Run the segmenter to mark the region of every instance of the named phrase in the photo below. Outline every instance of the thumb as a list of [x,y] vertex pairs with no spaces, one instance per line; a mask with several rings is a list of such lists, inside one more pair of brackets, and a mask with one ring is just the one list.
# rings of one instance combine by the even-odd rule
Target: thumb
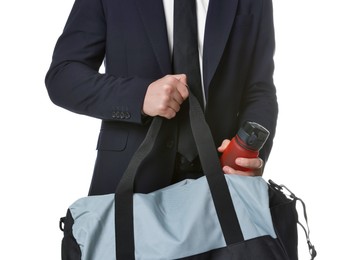
[[175,75],[171,75],[174,77],[182,83],[186,85],[187,85],[187,78],[186,74],[173,74]]
[[230,140],[229,139],[225,139],[222,143],[220,147],[218,147],[218,150],[219,152],[223,152],[229,144],[230,142]]

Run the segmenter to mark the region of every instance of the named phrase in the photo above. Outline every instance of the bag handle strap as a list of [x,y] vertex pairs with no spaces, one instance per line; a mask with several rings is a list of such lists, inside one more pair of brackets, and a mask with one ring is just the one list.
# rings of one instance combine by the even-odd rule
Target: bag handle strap
[[244,239],[231,196],[227,182],[224,176],[215,146],[211,131],[206,121],[202,110],[199,103],[194,95],[190,95],[189,101],[190,103],[190,118],[192,131],[199,155],[199,156],[203,170],[206,176],[212,197],[226,243],[228,245],[244,241]]
[[134,253],[135,249],[134,242],[133,208],[133,194],[134,182],[138,168],[143,160],[152,149],[162,124],[162,118],[158,117],[154,117],[145,138],[132,158],[117,187],[115,194],[115,230],[116,252],[116,259],[127,260],[131,260],[135,259]]
[[[213,200],[222,231],[227,245],[244,241],[243,236],[226,180],[222,171],[211,132],[205,119],[201,108],[195,96],[190,91],[189,100],[189,108],[190,120],[192,131],[197,147],[201,164],[206,176]],[[143,142],[138,149],[131,160],[117,188],[115,195],[115,224],[116,246],[116,255],[117,259],[134,259],[134,249],[133,204],[133,192],[134,182],[138,168],[144,159],[151,151],[161,127],[163,118],[155,117],[152,122],[147,134]]]

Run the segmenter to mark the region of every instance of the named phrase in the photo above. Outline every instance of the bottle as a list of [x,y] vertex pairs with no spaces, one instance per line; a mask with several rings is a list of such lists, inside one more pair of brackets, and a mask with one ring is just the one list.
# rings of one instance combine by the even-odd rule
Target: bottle
[[232,138],[229,144],[221,155],[220,160],[222,167],[226,165],[236,170],[245,171],[249,171],[250,169],[239,166],[235,163],[236,158],[240,157],[247,158],[257,158],[259,154],[260,149],[262,148],[269,136],[269,131],[258,123],[252,122],[247,121],[239,130],[236,136]]

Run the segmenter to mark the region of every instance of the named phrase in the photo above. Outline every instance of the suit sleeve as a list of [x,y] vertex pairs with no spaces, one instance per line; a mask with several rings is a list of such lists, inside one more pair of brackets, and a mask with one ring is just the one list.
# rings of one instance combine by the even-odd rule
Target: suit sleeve
[[105,57],[106,39],[106,23],[104,11],[101,0],[76,0],[69,16],[62,34],[59,38],[57,42],[54,50],[52,62],[45,79],[46,86],[51,100],[57,105],[74,112],[106,120],[121,120],[136,123],[142,123],[141,111],[145,94],[148,86],[153,80],[135,77],[118,77],[111,74],[100,74],[99,69]]
[[254,121],[266,127],[270,132],[270,137],[260,152],[260,156],[265,162],[268,159],[272,146],[275,133],[278,114],[278,106],[275,87],[273,82],[274,64],[273,58],[275,47],[275,42],[273,18],[272,0],[262,0],[261,10],[261,14],[259,18],[259,27],[252,64],[250,65],[251,70],[248,79],[247,87],[245,91],[240,114],[240,123],[242,124],[246,121]]

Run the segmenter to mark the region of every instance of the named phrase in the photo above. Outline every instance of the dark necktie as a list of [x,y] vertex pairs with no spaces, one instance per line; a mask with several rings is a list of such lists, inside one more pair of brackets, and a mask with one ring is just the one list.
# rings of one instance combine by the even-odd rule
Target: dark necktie
[[[193,93],[197,98],[202,106],[203,102],[203,96],[201,82],[199,59],[198,42],[196,7],[195,0],[175,0],[174,5],[174,12],[173,57],[173,70],[175,74],[181,74],[183,73],[187,75],[187,83],[189,87],[189,91]],[[182,105],[181,110],[178,114],[179,126],[179,131],[178,152],[191,162],[197,155],[197,149],[193,138],[189,121],[188,110],[188,105],[186,101]]]

